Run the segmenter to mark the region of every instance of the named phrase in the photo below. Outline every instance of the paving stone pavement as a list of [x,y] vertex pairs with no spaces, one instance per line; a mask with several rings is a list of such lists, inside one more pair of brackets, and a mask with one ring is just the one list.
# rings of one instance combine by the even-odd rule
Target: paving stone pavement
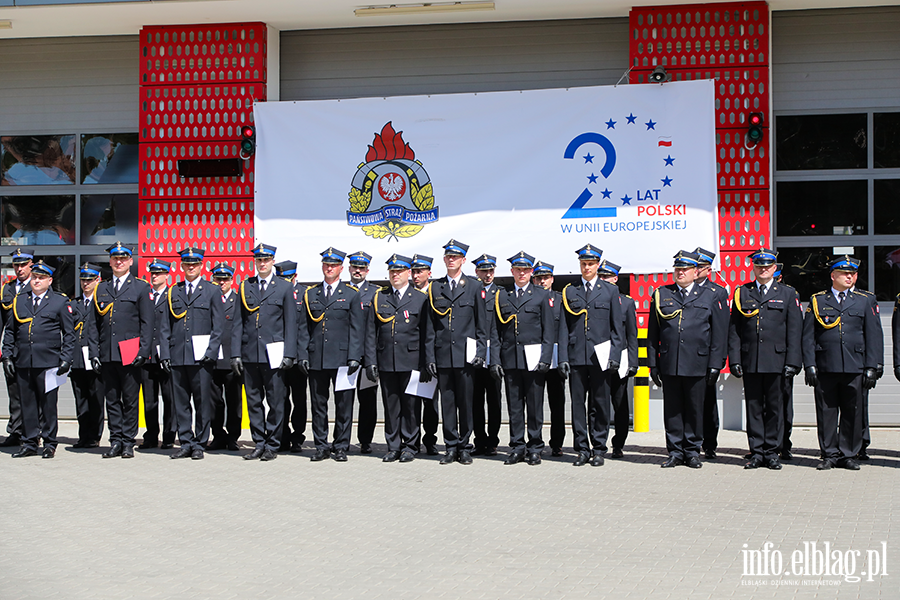
[[[779,472],[741,469],[747,440],[742,432],[720,432],[720,458],[695,471],[684,467],[662,470],[664,439],[662,431],[629,435],[625,458],[599,468],[572,466],[573,454],[557,459],[547,456],[541,466],[503,466],[503,456],[476,459],[474,465],[438,465],[438,457],[421,457],[409,464],[382,464],[383,444],[365,457],[353,446],[347,463],[311,463],[312,444],[300,455],[283,454],[274,462],[243,461],[237,452],[209,452],[204,461],[170,460],[166,451],[139,452],[135,460],[100,459],[100,450],[73,451],[75,423],[61,424],[61,445],[55,459],[10,459],[10,448],[0,454],[0,540],[0,600],[39,599],[297,598],[350,599],[541,599],[900,598],[900,548],[893,538],[900,499],[900,430],[874,430],[872,459],[859,471],[816,472],[817,443],[814,429],[794,430],[795,460]],[[868,570],[867,551],[878,551],[884,569],[855,583],[842,576],[744,576],[745,550],[760,550],[769,541],[773,560],[780,552],[783,568],[791,568],[791,554],[813,541],[820,550],[826,542],[848,559],[858,550],[854,574]]]

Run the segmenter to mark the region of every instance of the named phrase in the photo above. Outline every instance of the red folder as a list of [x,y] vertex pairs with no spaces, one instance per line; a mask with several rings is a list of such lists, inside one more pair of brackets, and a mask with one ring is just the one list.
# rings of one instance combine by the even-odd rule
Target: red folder
[[140,343],[140,338],[136,337],[136,338],[127,339],[119,342],[119,348],[123,366],[124,365],[130,365],[138,355]]

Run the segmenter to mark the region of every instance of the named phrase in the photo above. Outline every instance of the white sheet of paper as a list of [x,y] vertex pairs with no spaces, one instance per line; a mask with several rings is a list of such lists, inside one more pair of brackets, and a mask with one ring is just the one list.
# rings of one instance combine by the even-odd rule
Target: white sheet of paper
[[284,342],[282,341],[266,344],[266,350],[269,364],[271,369],[276,369],[280,366],[284,356]]
[[491,366],[490,365],[490,355],[491,357],[490,348],[490,340],[486,340],[486,352],[485,367]]
[[466,362],[471,364],[476,356],[477,350],[477,342],[474,338],[470,338],[466,337]]
[[90,361],[89,356],[89,347],[85,346],[81,348],[81,350],[84,358],[85,370],[89,371],[93,371],[93,366]]
[[353,375],[349,375],[349,368],[345,366],[338,368],[335,380],[334,387],[334,391],[343,391],[353,389],[355,389],[357,384],[357,380],[362,369],[361,368],[354,372]]
[[530,371],[535,371],[540,361],[541,351],[541,344],[531,344],[529,345],[524,345],[523,347],[525,355],[527,369]]
[[608,365],[611,348],[611,340],[604,341],[594,346],[596,357],[597,355],[598,363],[602,370],[606,370]]
[[359,389],[362,390],[377,386],[377,381],[373,381],[369,379],[367,374],[365,373],[365,369],[361,367],[359,372],[363,373],[358,379]]
[[57,375],[56,373],[59,367],[53,367],[45,371],[45,393],[48,393],[64,384],[67,380],[67,375]]
[[191,337],[192,342],[193,352],[195,362],[199,362],[204,356],[209,347],[210,335],[195,335]]
[[553,345],[553,349],[550,368],[555,370],[558,366],[558,343]]
[[627,372],[630,367],[628,360],[628,352],[626,348],[621,352],[620,366],[618,370],[618,375],[620,379],[625,379]]
[[158,360],[160,357],[160,345],[156,345],[156,356]]
[[411,371],[410,379],[405,391],[406,393],[428,399],[432,399],[437,388],[437,379],[433,378],[427,383],[422,383],[420,380],[420,372],[415,370]]

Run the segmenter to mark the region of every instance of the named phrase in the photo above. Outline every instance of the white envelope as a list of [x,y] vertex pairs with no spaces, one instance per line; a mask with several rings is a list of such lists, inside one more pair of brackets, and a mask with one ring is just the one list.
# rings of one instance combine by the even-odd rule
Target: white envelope
[[266,344],[266,350],[269,364],[271,369],[277,369],[281,364],[284,357],[284,342],[282,341]]
[[553,348],[550,368],[555,370],[558,366],[558,343],[554,344]]
[[359,369],[352,374],[354,375],[349,375],[349,368],[345,366],[338,368],[335,380],[334,387],[334,392],[348,390],[356,388],[358,378],[362,368]]
[[486,350],[485,367],[491,366],[490,365],[490,358],[491,354],[490,349],[490,340],[486,340]]
[[373,381],[369,379],[367,374],[364,373],[365,369],[361,367],[360,370],[363,374],[358,377],[359,389],[362,390],[378,386],[377,381]]
[[477,350],[477,342],[474,338],[470,338],[466,337],[466,352],[465,359],[467,363],[472,363],[476,356]]
[[524,345],[523,347],[525,355],[527,371],[535,371],[540,361],[541,351],[542,344],[531,344],[529,345]]
[[598,359],[598,363],[602,370],[606,370],[608,365],[611,348],[611,339],[594,346],[595,353]]
[[199,362],[205,355],[210,343],[210,335],[195,335],[191,337],[193,352],[195,362]]
[[53,367],[46,370],[44,375],[45,383],[45,393],[48,393],[53,390],[58,388],[67,381],[67,375],[56,375],[58,367]]
[[437,379],[433,378],[427,383],[422,383],[420,380],[420,372],[415,370],[411,371],[410,379],[405,391],[406,393],[428,399],[433,398],[437,387]]
[[630,367],[628,360],[628,355],[627,348],[621,352],[620,366],[618,370],[618,375],[620,379],[625,379],[627,372]]
[[81,348],[81,350],[84,358],[85,370],[91,371],[93,370],[93,366],[90,361],[89,356],[89,347],[85,346]]

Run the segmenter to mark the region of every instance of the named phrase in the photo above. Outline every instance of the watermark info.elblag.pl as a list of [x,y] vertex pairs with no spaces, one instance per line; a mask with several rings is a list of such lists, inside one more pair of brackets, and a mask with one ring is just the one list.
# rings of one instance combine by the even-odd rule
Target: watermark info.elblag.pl
[[748,544],[743,544],[742,556],[743,562],[742,586],[837,586],[843,583],[871,582],[888,576],[887,555],[887,543],[882,541],[879,548],[863,550],[848,549],[844,550],[832,546],[830,542],[804,542],[787,557],[770,542],[766,542],[760,550],[749,549]]

